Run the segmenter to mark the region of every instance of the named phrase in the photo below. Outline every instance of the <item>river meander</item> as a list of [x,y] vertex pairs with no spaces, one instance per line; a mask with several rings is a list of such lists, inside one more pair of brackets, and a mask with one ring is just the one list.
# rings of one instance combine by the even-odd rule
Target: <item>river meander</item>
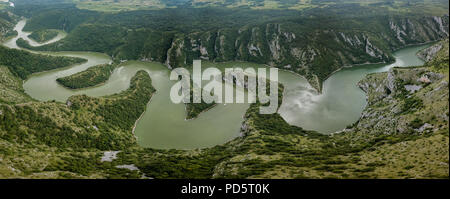
[[[135,132],[139,146],[166,149],[188,149],[208,147],[224,143],[238,136],[245,112],[249,106],[248,104],[220,104],[209,110],[193,120],[185,120],[186,114],[184,104],[173,104],[169,97],[170,88],[175,82],[169,80],[170,71],[164,64],[152,62],[130,61],[121,64],[113,73],[106,83],[96,87],[77,90],[71,90],[63,87],[56,82],[57,78],[71,75],[96,65],[110,62],[111,58],[105,54],[90,52],[38,52],[51,55],[81,57],[89,60],[86,63],[35,74],[25,81],[23,86],[26,93],[37,100],[44,101],[53,100],[64,102],[72,95],[84,94],[96,97],[114,94],[127,89],[131,79],[137,71],[144,70],[148,72],[157,91],[147,106],[146,111],[136,125]],[[323,94],[318,94],[303,77],[287,71],[279,71],[279,80],[285,87],[283,103],[279,110],[280,115],[289,123],[310,130],[315,130],[322,133],[332,133],[343,129],[348,125],[357,121],[366,104],[365,94],[356,85],[366,74],[386,71],[395,66],[405,67],[424,64],[416,55],[416,52],[430,45],[421,45],[405,48],[394,53],[397,62],[390,64],[374,64],[357,66],[343,69],[335,73],[323,83]],[[23,20],[16,25],[18,36],[5,42],[3,45],[12,48],[19,48],[16,44],[17,38],[22,38],[30,42],[33,46],[41,45],[27,38],[30,33],[21,31],[27,22]],[[203,68],[214,66],[221,68],[232,67],[266,67],[258,64],[240,62],[231,62],[221,63],[203,62]],[[53,42],[63,38],[65,34],[60,34]]]

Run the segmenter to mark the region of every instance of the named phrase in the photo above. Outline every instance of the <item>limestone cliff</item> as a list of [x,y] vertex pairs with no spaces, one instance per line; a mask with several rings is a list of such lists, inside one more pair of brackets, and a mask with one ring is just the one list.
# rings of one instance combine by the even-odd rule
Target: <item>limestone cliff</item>
[[392,52],[407,45],[423,43],[438,40],[448,36],[448,15],[443,17],[411,18],[386,18],[381,24],[380,30],[376,32],[368,30],[345,29],[341,27],[331,28],[318,28],[310,32],[304,31],[301,25],[294,23],[271,23],[255,26],[245,26],[234,29],[219,29],[219,30],[176,35],[167,52],[166,64],[169,68],[182,67],[191,64],[193,59],[201,59],[215,61],[231,61],[236,60],[254,62],[293,71],[305,76],[316,89],[321,90],[321,83],[333,72],[345,66],[356,64],[387,62],[393,61]]

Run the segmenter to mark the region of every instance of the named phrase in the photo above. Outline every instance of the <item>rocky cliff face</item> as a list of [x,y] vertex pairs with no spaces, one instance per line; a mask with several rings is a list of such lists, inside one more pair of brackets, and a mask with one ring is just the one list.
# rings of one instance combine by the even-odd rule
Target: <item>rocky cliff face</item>
[[439,43],[436,45],[434,45],[421,51],[417,53],[417,56],[423,60],[428,61],[426,62],[431,61],[432,58],[436,56],[436,55],[442,48],[444,44],[443,43]]
[[[367,94],[368,104],[359,121],[342,132],[323,137],[318,140],[314,140],[314,134],[276,134],[274,129],[270,129],[269,133],[260,128],[261,123],[257,120],[262,116],[254,117],[249,111],[241,129],[241,137],[238,142],[229,145],[236,147],[247,145],[248,149],[253,150],[243,155],[237,155],[216,165],[213,177],[220,177],[232,175],[251,174],[251,178],[321,178],[325,177],[332,178],[448,178],[448,140],[449,116],[448,65],[446,73],[441,73],[429,64],[440,57],[436,56],[423,67],[409,68],[394,68],[388,72],[372,74],[368,76],[358,84]],[[448,45],[444,45],[438,54],[448,51]],[[247,168],[265,168],[256,172]],[[289,146],[287,151],[283,151],[279,146]],[[289,128],[288,132],[295,132],[295,128]],[[322,162],[309,163],[316,160],[326,160]],[[277,129],[284,129],[280,122]],[[265,147],[264,152],[257,152]],[[338,154],[335,158],[330,154]],[[314,153],[314,158],[308,155]],[[319,157],[324,154],[328,157]]]
[[[305,76],[313,87],[320,91],[322,82],[328,78],[332,73],[346,66],[357,64],[393,62],[392,52],[398,49],[410,45],[440,40],[449,36],[449,16],[443,16],[427,17],[406,15],[404,16],[385,16],[342,18],[338,19],[294,17],[288,20],[275,20],[270,22],[238,23],[223,28],[211,27],[192,27],[180,30],[171,28],[164,29],[159,26],[133,29],[136,27],[127,28],[115,25],[95,25],[84,24],[76,27],[67,38],[53,45],[41,47],[35,50],[76,50],[105,52],[121,60],[149,60],[165,63],[169,68],[184,67],[191,65],[194,58],[219,62],[228,61],[245,61],[265,64],[282,69],[289,70]],[[102,35],[102,38],[90,39],[93,35]],[[29,23],[37,24],[36,20]]]
[[368,93],[368,106],[362,114],[360,120],[352,130],[370,133],[381,133],[385,134],[402,133],[412,133],[435,132],[448,128],[448,109],[448,81],[442,74],[433,72],[426,68],[406,69],[395,68],[386,73],[374,74],[369,76],[358,84],[364,91]]
[[[447,65],[447,74],[439,72],[443,69],[436,70],[436,60],[443,60],[438,54],[445,53],[448,61],[448,40],[444,40],[423,51],[424,59],[428,60],[424,67],[409,69],[411,68],[394,68],[385,73],[379,73],[370,75],[359,83],[359,87],[367,93],[368,101],[368,106],[364,111],[359,121],[351,128],[346,131],[373,133],[391,134],[400,133],[422,133],[427,132],[432,133],[442,131],[448,131],[449,113],[449,105],[448,101],[449,97],[448,62]],[[436,49],[441,49],[437,52],[436,53]]]
[[448,17],[441,17],[433,16],[435,17],[426,18],[419,20],[415,21],[407,18],[405,19],[390,20],[389,23],[390,29],[393,33],[395,37],[394,42],[400,46],[413,43],[417,43],[436,40],[436,38],[444,38],[449,36],[448,30]]
[[319,29],[305,32],[299,24],[272,23],[256,26],[245,26],[234,29],[223,29],[212,31],[176,35],[167,51],[166,64],[169,68],[182,67],[191,64],[193,59],[201,59],[215,61],[230,61],[235,60],[255,62],[293,71],[307,77],[312,85],[320,90],[322,82],[333,72],[344,66],[356,64],[386,62],[394,61],[391,52],[407,45],[428,42],[448,37],[448,16],[442,17],[431,17],[418,19],[414,18],[388,18],[380,31],[374,32],[367,30],[347,30],[339,28]]

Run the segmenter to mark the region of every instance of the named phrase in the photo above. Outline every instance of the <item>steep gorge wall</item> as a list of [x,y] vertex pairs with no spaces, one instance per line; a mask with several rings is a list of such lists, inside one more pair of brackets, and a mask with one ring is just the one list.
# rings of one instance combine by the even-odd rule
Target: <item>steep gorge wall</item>
[[156,27],[150,28],[135,28],[119,26],[112,24],[97,24],[93,21],[78,26],[63,40],[54,44],[37,48],[36,50],[68,50],[105,52],[120,60],[137,60],[164,62],[169,68],[184,67],[191,65],[194,59],[200,59],[218,62],[229,61],[245,61],[265,64],[294,72],[305,76],[314,88],[320,91],[322,82],[327,79],[329,75],[343,67],[356,64],[393,62],[392,52],[405,46],[439,40],[449,36],[449,16],[440,17],[406,16],[346,18],[338,19],[312,19],[298,18],[282,21],[249,25],[236,26],[225,28],[212,28],[205,30],[197,30],[192,27],[189,31],[175,30],[161,30]]
[[[169,68],[184,67],[191,64],[193,59],[202,59],[220,62],[236,60],[254,62],[293,71],[305,76],[315,88],[320,89],[321,83],[333,72],[345,66],[356,64],[387,62],[393,61],[392,52],[407,45],[418,44],[437,40],[448,37],[448,16],[443,17],[411,18],[391,18],[380,23],[376,30],[372,31],[363,29],[349,29],[329,28],[314,30],[310,32],[303,31],[304,27],[296,24],[284,23],[272,23],[256,26],[245,26],[234,29],[220,29],[215,31],[197,32],[186,34],[174,34],[164,56],[145,49],[139,50],[139,59],[160,61],[166,64]],[[122,53],[118,52],[119,58]]]

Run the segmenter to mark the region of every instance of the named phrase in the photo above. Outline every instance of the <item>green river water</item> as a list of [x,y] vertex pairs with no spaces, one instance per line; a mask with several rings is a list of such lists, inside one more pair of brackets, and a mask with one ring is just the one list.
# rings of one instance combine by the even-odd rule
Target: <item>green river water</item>
[[[170,69],[160,63],[151,62],[129,61],[121,64],[113,73],[106,83],[96,87],[78,90],[71,90],[63,87],[56,82],[57,78],[71,75],[96,65],[111,62],[111,58],[105,54],[89,52],[39,52],[54,55],[86,58],[88,62],[78,65],[40,73],[32,75],[23,85],[25,92],[35,99],[42,101],[54,100],[64,102],[72,95],[84,94],[95,97],[109,95],[126,90],[129,86],[130,80],[138,70],[144,70],[148,72],[157,91],[147,106],[147,110],[137,122],[135,132],[139,146],[166,149],[188,149],[209,147],[224,143],[238,136],[245,112],[249,106],[248,104],[220,104],[209,110],[193,120],[185,120],[186,114],[184,104],[176,104],[172,103],[169,96],[170,88],[175,82],[169,80]],[[324,82],[322,94],[318,94],[303,77],[287,71],[279,71],[279,80],[285,87],[283,103],[279,110],[280,115],[289,123],[310,130],[315,130],[322,133],[332,133],[343,129],[348,125],[357,121],[366,104],[365,94],[356,85],[366,74],[386,71],[394,66],[411,66],[424,64],[421,60],[417,58],[416,52],[430,45],[420,45],[399,50],[395,54],[396,62],[392,64],[377,64],[358,66],[343,69],[337,72]],[[22,38],[30,42],[34,46],[43,45],[30,40],[27,33],[22,30],[27,21],[23,20],[16,25],[15,29],[18,33],[17,37],[7,41],[3,45],[12,48],[19,48],[16,44],[17,38]],[[203,62],[203,69],[209,66],[213,66],[221,68],[232,67],[266,67],[258,64],[239,62],[215,63]],[[63,38],[66,34],[60,34],[57,38],[50,40],[53,42]]]

